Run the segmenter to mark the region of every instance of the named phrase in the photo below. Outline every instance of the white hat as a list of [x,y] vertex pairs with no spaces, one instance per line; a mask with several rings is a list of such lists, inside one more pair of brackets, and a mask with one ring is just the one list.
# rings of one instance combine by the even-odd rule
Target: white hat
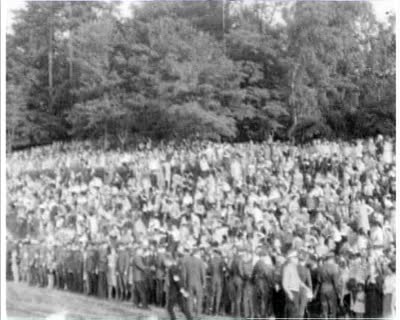
[[290,250],[287,255],[287,258],[290,258],[297,257],[297,252],[294,250]]
[[103,183],[100,178],[96,177],[90,182],[90,186],[93,187],[100,188],[103,184]]

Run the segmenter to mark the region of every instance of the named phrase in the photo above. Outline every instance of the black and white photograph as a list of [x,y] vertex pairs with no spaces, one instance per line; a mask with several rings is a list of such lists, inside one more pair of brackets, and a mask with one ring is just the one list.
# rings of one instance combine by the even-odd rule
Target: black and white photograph
[[160,1],[1,1],[2,27],[1,202],[1,281],[4,318],[15,320],[117,319],[121,320],[230,319],[396,319],[396,14],[397,0],[347,1],[190,0]]

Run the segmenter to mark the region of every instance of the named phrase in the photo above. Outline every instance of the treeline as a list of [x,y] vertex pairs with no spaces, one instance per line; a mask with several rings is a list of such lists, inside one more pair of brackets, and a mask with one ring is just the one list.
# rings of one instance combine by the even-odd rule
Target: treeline
[[129,18],[120,18],[118,2],[27,2],[26,8],[16,12],[12,32],[7,35],[7,139],[9,149],[47,143],[55,140],[90,139],[104,142],[105,146],[124,146],[137,137],[146,136],[155,139],[185,138],[196,137],[229,141],[261,140],[272,134],[277,138],[304,140],[314,137],[345,138],[395,133],[395,16],[388,16],[388,24],[377,21],[369,2],[311,2],[281,3],[261,1],[246,2],[226,1],[145,2],[131,7],[132,13]]

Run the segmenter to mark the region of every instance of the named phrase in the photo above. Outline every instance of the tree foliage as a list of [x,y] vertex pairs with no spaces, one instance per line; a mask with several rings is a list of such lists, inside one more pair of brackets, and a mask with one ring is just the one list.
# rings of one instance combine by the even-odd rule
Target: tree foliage
[[245,140],[262,140],[271,134],[284,139],[306,140],[313,137],[346,138],[378,134],[393,134],[395,129],[395,18],[390,16],[387,24],[376,21],[371,5],[366,2],[308,2],[280,3],[260,1],[246,2],[225,1],[146,2],[132,7],[132,17],[119,18],[117,2],[28,2],[25,8],[17,12],[12,33],[7,35],[7,128],[9,147],[28,146],[58,139],[103,139],[105,146],[125,146],[131,137],[143,135],[156,139],[201,136],[212,139]]

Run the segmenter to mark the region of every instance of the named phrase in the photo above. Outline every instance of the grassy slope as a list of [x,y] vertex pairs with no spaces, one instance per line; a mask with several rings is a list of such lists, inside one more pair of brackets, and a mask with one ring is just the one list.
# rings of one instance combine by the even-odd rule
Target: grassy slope
[[102,300],[78,294],[70,293],[65,291],[53,290],[42,288],[36,288],[30,287],[25,284],[17,284],[8,282],[6,299],[7,313],[8,319],[13,318],[28,317],[31,319],[44,318],[62,312],[66,314],[67,318],[82,319],[94,318],[121,319],[141,319],[152,318],[157,319],[159,317],[165,319],[169,318],[165,310],[153,307],[150,311],[137,309],[134,309],[130,303],[125,302]]

